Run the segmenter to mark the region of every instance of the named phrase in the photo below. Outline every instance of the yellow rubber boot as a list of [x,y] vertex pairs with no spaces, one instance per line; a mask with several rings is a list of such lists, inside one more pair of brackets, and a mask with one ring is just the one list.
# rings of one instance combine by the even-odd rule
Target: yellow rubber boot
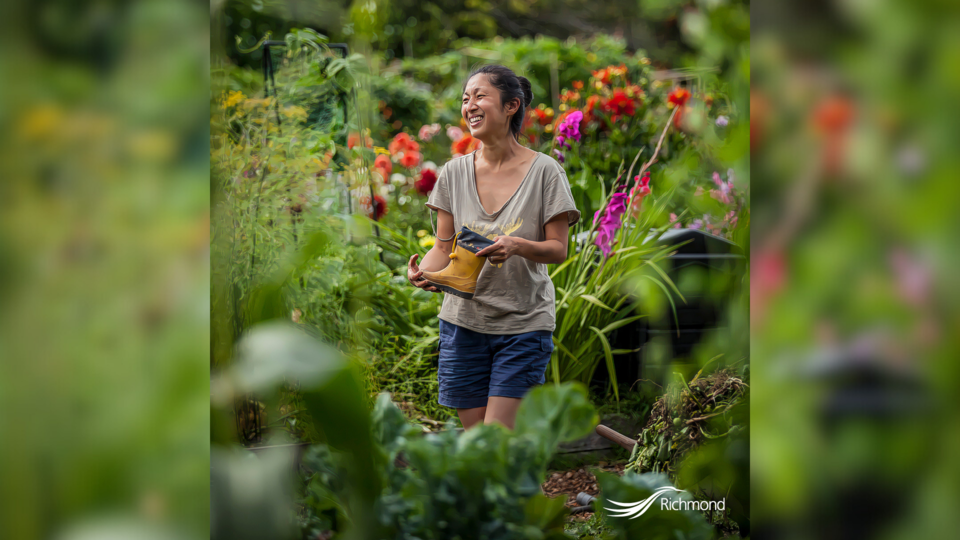
[[444,292],[452,294],[465,299],[472,299],[475,293],[477,281],[484,264],[486,257],[477,257],[475,253],[494,242],[474,233],[465,227],[455,236],[453,252],[449,255],[451,262],[443,269],[436,272],[423,271],[422,275],[431,285]]

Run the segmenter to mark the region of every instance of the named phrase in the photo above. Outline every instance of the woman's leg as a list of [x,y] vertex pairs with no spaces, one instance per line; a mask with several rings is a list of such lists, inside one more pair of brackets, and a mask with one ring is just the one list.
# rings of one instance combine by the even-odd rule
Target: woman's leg
[[485,405],[484,407],[470,408],[458,408],[457,412],[461,422],[465,430],[469,430],[472,426],[483,423],[487,408]]
[[493,422],[498,422],[512,430],[514,427],[516,415],[522,399],[502,396],[489,396],[484,419],[484,423],[489,424]]

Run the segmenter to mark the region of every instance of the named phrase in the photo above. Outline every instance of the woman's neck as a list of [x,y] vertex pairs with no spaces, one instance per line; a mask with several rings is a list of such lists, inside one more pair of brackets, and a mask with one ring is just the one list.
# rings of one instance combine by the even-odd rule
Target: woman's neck
[[478,151],[477,158],[482,160],[495,170],[499,169],[503,165],[518,156],[526,149],[516,141],[513,137],[509,136],[488,143],[484,141],[481,147]]

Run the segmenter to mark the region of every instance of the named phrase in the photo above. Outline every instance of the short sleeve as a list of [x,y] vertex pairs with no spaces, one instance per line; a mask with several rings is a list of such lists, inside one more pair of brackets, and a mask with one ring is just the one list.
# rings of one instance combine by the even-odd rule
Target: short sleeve
[[550,175],[545,181],[543,189],[543,223],[545,224],[561,213],[567,213],[568,223],[571,227],[580,220],[580,212],[576,207],[570,186],[565,171],[559,166],[557,172],[551,171]]
[[445,164],[439,172],[438,177],[433,189],[430,194],[426,203],[427,207],[434,210],[443,210],[453,215],[451,200],[450,179],[447,173],[449,167]]

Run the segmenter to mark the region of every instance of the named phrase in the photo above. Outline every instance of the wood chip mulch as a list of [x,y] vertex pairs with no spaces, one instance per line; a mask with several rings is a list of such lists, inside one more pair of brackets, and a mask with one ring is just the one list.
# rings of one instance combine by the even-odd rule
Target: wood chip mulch
[[[568,508],[577,506],[575,498],[578,493],[585,492],[593,496],[598,496],[599,490],[595,476],[587,469],[599,469],[605,472],[610,472],[622,476],[626,464],[622,462],[618,463],[610,463],[602,461],[595,465],[564,471],[556,471],[548,474],[547,481],[542,484],[541,488],[544,494],[550,498],[561,496],[567,496],[565,504]],[[593,511],[585,511],[570,516],[570,519],[585,520],[592,516]]]

